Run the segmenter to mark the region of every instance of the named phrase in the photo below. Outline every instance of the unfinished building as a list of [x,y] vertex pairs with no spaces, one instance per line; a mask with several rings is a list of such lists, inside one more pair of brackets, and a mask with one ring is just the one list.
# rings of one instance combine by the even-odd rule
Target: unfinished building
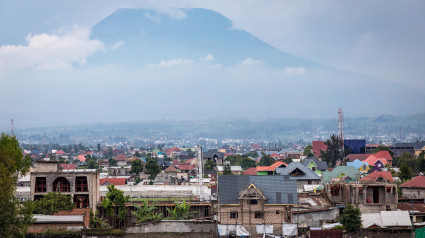
[[341,204],[352,204],[358,208],[359,208],[362,213],[378,213],[381,211],[396,211],[397,209],[398,198],[397,185],[383,182],[381,183],[366,181],[346,183],[342,181],[337,182],[332,182],[325,185],[326,189],[326,193],[329,199],[334,205]]
[[63,194],[71,196],[72,200],[76,203],[76,207],[79,208],[91,207],[95,210],[100,197],[99,184],[100,175],[98,170],[94,169],[83,169],[61,170],[57,161],[37,161],[35,171],[31,172],[31,199],[36,200],[41,198],[49,192],[60,192]]
[[218,223],[222,225],[241,225],[253,236],[257,235],[257,225],[262,226],[268,226],[273,228],[273,234],[278,235],[282,234],[282,229],[283,223],[292,223],[292,208],[297,202],[298,198],[296,189],[297,185],[295,180],[290,180],[288,176],[219,176],[218,183],[218,202],[217,207],[218,211],[217,218]]

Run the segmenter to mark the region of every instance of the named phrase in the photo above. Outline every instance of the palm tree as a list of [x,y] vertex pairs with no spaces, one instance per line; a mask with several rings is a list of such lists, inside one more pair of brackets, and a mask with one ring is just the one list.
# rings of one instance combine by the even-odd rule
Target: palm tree
[[325,145],[327,145],[327,149],[325,151],[321,151],[321,158],[327,162],[330,167],[334,167],[337,162],[337,161],[342,162],[342,160],[349,152],[350,151],[345,150],[343,146],[343,139],[338,136],[334,134],[330,136],[330,139],[325,140]]

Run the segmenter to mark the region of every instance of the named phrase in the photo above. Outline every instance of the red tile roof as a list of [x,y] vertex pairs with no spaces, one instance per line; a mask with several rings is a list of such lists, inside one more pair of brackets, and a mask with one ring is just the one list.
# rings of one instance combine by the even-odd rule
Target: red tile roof
[[75,159],[77,159],[81,162],[84,162],[86,159],[84,155],[80,155]]
[[404,183],[399,186],[401,187],[406,187],[421,188],[425,188],[425,176],[419,176],[415,177],[409,181]]
[[375,181],[379,178],[383,178],[386,182],[387,181],[393,182],[393,178],[390,171],[375,171],[363,178],[362,179],[362,180],[366,180]]
[[389,152],[387,151],[380,151],[377,153],[373,154],[375,157],[380,158],[385,158],[387,160],[391,160],[391,161],[393,160]]
[[105,178],[100,180],[100,185],[102,185],[106,182],[108,181],[111,184],[113,184],[117,186],[120,185],[125,185],[127,180],[126,178]]
[[116,156],[115,159],[117,161],[127,161],[127,156],[123,154],[120,154]]
[[350,162],[352,162],[357,159],[360,159],[358,160],[363,161],[367,159],[370,155],[371,154],[349,154],[346,158],[350,160]]
[[185,164],[185,163],[178,160],[174,160],[170,163],[174,165],[178,165]]
[[178,170],[173,166],[169,166],[168,168],[163,171],[166,172],[179,172],[179,170]]
[[76,164],[60,164],[60,167],[64,168],[63,169],[63,170],[67,170],[76,169]]
[[272,172],[276,171],[276,168],[282,165],[289,166],[286,163],[278,161],[278,162],[275,163],[269,166],[259,166],[257,167],[257,171],[274,171]]
[[319,158],[321,156],[321,152],[319,151],[325,151],[327,148],[327,144],[326,146],[324,141],[312,141],[312,145],[313,155],[317,158]]
[[182,171],[190,171],[194,170],[195,166],[194,165],[184,164],[179,164],[181,165],[177,165],[177,169],[178,169]]
[[362,162],[366,162],[369,163],[367,164],[371,166],[375,166],[375,165],[378,160],[381,161],[382,164],[385,165],[387,164],[387,160],[384,158],[378,158],[373,155],[370,155],[367,159]]
[[60,150],[56,152],[56,155],[62,155],[66,153],[62,150]]
[[[404,211],[412,211],[412,204],[410,203],[400,203],[398,204],[397,205],[397,209]],[[423,203],[413,203],[413,209],[414,211],[418,211],[422,213],[425,213],[425,204]]]
[[244,175],[257,175],[257,168],[255,167],[251,168],[250,168],[244,171],[243,174]]

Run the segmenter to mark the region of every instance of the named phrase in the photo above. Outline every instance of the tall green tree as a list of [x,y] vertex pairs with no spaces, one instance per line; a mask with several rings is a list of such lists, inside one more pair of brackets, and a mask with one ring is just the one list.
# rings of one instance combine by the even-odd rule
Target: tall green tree
[[223,169],[222,175],[233,175],[232,173],[230,164],[226,164]]
[[142,160],[137,159],[133,161],[131,166],[130,173],[133,174],[139,175],[139,173],[143,171],[143,165],[141,161]]
[[400,167],[399,178],[403,180],[409,180],[413,177],[413,173],[411,167],[407,164],[403,163]]
[[239,164],[242,168],[244,170],[254,167],[256,167],[256,161],[253,160],[253,159],[246,157],[244,157]]
[[11,237],[25,237],[26,231],[33,220],[32,217],[32,213],[34,208],[29,202],[21,205],[14,195],[16,188],[17,179],[20,174],[25,174],[28,172],[31,165],[31,160],[29,156],[23,156],[18,140],[13,136],[2,134],[0,141],[0,237],[10,238]]
[[118,166],[117,161],[113,158],[111,158],[107,161],[109,161],[109,166]]
[[124,196],[124,192],[118,189],[112,184],[107,187],[108,191],[106,195],[106,198],[102,200],[102,207],[106,209],[108,211],[108,215],[111,219],[113,228],[114,227],[122,227],[124,219],[127,213],[126,206],[125,207],[126,204],[129,200],[129,196]]
[[314,156],[312,152],[312,145],[308,145],[304,148],[303,155],[306,156],[308,158],[312,157]]
[[160,173],[161,169],[160,167],[154,159],[150,159],[146,162],[145,169],[145,173],[149,175],[148,179],[149,178],[152,181],[154,181],[157,175]]
[[275,164],[275,160],[269,155],[263,154],[263,155],[258,165],[261,166],[269,166],[273,164],[274,162]]
[[346,204],[341,216],[340,216],[339,220],[340,222],[349,233],[352,233],[358,231],[362,226],[361,214],[360,209],[359,209],[355,207],[351,204]]
[[420,172],[424,172],[425,170],[425,151],[423,151],[419,154],[418,158],[419,164],[419,170]]
[[204,170],[213,170],[215,165],[213,161],[212,160],[208,160],[204,165]]
[[334,167],[336,165],[337,161],[341,161],[342,162],[344,157],[349,154],[349,151],[344,149],[343,146],[343,140],[338,136],[334,134],[330,136],[330,138],[325,141],[325,146],[326,144],[327,148],[325,151],[321,151],[321,156],[322,160],[326,161],[330,167]]

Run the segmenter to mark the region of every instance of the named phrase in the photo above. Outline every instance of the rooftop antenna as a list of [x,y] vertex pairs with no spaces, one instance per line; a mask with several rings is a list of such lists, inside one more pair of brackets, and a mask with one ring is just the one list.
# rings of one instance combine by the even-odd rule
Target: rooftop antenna
[[14,136],[14,119],[11,119],[11,135]]
[[198,166],[199,166],[198,170],[199,188],[200,199],[202,202],[203,198],[202,196],[203,178],[203,162],[202,157],[203,159],[202,152],[202,146],[197,145],[199,146],[197,148]]

